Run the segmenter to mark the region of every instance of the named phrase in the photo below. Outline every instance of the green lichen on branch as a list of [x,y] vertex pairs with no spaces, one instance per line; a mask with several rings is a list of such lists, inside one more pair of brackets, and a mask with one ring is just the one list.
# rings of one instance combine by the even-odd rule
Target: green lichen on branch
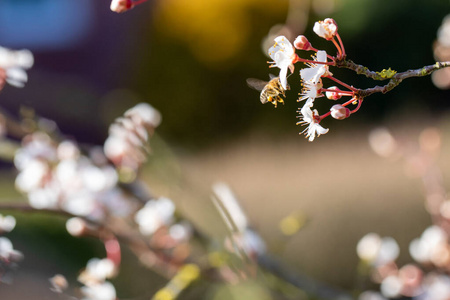
[[390,67],[388,70],[384,69],[380,72],[375,72],[383,79],[389,79],[393,77],[397,72],[398,71],[392,70]]

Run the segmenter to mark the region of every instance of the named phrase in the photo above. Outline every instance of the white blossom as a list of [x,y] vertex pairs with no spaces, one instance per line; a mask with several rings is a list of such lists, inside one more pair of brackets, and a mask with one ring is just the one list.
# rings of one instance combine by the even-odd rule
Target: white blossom
[[34,64],[34,59],[32,53],[28,50],[19,50],[15,51],[0,46],[0,68],[5,71],[5,80],[11,85],[18,87],[23,87],[27,81],[28,77],[24,69],[28,69]]
[[[317,84],[320,80],[321,77],[331,75],[328,65],[324,64],[317,64],[311,63],[308,68],[303,68],[300,72],[301,77],[304,83],[307,82],[312,82],[313,84]],[[314,61],[320,62],[324,63],[327,62],[327,55],[326,51],[324,51],[320,50],[319,52],[318,50],[316,57],[314,57]]]
[[319,36],[328,40],[332,39],[335,36],[337,32],[337,25],[335,21],[332,19],[328,18],[323,21],[321,21],[315,22],[315,24],[313,28],[313,31]]
[[157,200],[151,200],[147,202],[145,206],[136,213],[135,218],[136,223],[137,223],[142,234],[146,235],[150,235],[154,233],[157,229],[164,225],[169,225],[173,219],[173,215],[175,211],[175,205],[170,199],[162,197]]
[[318,114],[317,110],[312,111],[310,106],[306,105],[305,104],[301,110],[302,117],[302,121],[301,121],[296,124],[308,124],[308,126],[303,132],[308,139],[309,137],[309,141],[313,141],[315,139],[316,135],[319,136],[323,134],[325,134],[330,130],[325,128],[324,128],[319,124],[315,118]]
[[285,36],[279,36],[274,39],[276,43],[268,51],[269,55],[273,60],[271,67],[276,67],[280,68],[280,74],[279,76],[282,87],[286,90],[287,88],[287,72],[289,68],[292,73],[294,70],[294,61],[296,60],[297,56],[295,52],[295,49],[289,41]]
[[321,80],[320,80],[316,83],[312,83],[314,82],[307,81],[303,83],[303,88],[301,92],[301,96],[298,101],[301,101],[306,100],[306,101],[304,105],[307,106],[312,107],[314,103],[315,98],[323,96],[320,92],[321,88],[322,89],[323,85]]
[[363,260],[373,265],[380,266],[396,260],[399,254],[400,249],[396,241],[391,237],[385,237],[381,238],[378,234],[374,233],[369,233],[364,236],[357,244],[357,253],[361,260]]
[[10,261],[17,261],[21,259],[22,259],[23,255],[22,253],[14,249],[12,242],[9,239],[5,237],[0,237],[0,260],[2,259]]
[[116,292],[115,288],[111,283],[106,281],[107,282],[93,284],[85,286],[82,287],[81,290],[85,297],[83,300],[115,300],[116,298]]
[[97,283],[104,282],[108,278],[113,277],[116,273],[116,267],[113,261],[107,258],[101,259],[97,258],[93,258],[88,261],[85,269],[78,278],[79,281],[87,285],[92,285]]
[[9,215],[5,216],[4,216],[0,214],[0,232],[9,232],[13,230],[16,224],[16,219],[12,216]]

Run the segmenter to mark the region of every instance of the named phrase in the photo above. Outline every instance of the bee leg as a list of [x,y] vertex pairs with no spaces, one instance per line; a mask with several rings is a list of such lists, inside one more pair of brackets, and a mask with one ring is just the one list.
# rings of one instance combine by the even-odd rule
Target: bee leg
[[277,105],[277,98],[279,97],[275,97],[275,98],[271,96],[269,96],[268,99],[268,101],[272,103],[275,107],[276,109]]

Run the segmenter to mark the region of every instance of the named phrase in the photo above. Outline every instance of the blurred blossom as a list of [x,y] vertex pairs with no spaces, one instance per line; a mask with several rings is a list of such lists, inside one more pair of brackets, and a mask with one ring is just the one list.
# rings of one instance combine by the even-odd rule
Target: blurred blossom
[[447,245],[447,235],[444,230],[437,226],[434,225],[427,228],[422,234],[420,238],[416,238],[410,243],[409,250],[411,255],[417,262],[422,263],[427,263],[431,262],[439,257],[442,253],[439,253],[439,249]]
[[113,124],[109,127],[109,135],[104,144],[104,150],[106,157],[112,161],[119,169],[122,175],[127,174],[130,178],[120,178],[124,181],[130,181],[134,180],[137,171],[146,160],[147,152],[149,151],[148,144],[148,139],[153,133],[155,129],[161,122],[161,116],[159,112],[150,105],[146,103],[141,103],[128,110],[124,113],[124,117],[117,118]]
[[399,247],[397,243],[393,238],[389,237],[385,237],[381,238],[378,234],[374,233],[369,233],[360,240],[357,245],[357,253],[361,260],[365,261],[371,264],[379,266],[387,264],[396,260],[399,254]]
[[4,216],[0,214],[0,232],[9,232],[13,230],[16,224],[16,220],[13,216],[7,215],[9,216]]
[[193,233],[193,230],[192,225],[186,222],[180,222],[182,223],[173,224],[169,229],[169,234],[175,241],[180,242],[185,242],[189,240]]
[[116,291],[114,287],[111,283],[106,281],[107,282],[93,284],[84,286],[81,289],[82,292],[84,296],[83,300],[116,300]]
[[380,290],[383,296],[387,298],[395,298],[400,297],[403,286],[403,284],[399,277],[394,275],[393,275],[386,277],[382,282],[380,286]]
[[68,219],[66,222],[66,230],[73,236],[81,236],[85,231],[87,227],[86,223],[82,218],[76,217],[75,217]]
[[450,86],[450,70],[449,68],[445,68],[443,69],[437,70],[431,74],[431,78],[433,83],[437,88],[442,89],[448,89]]
[[86,267],[84,271],[79,275],[78,280],[86,285],[92,285],[103,282],[107,279],[115,276],[117,270],[115,265],[113,261],[107,258],[102,259],[96,258],[91,258],[88,262]]
[[24,255],[20,252],[14,249],[12,242],[7,238],[5,237],[0,237],[0,260],[13,261],[18,261],[22,259]]
[[102,164],[97,166],[89,157],[82,155],[78,146],[74,141],[64,140],[59,143],[54,142],[47,134],[37,132],[26,136],[23,140],[23,147],[17,151],[14,162],[19,172],[16,178],[16,187],[21,191],[28,194],[30,206],[40,209],[52,209],[59,208],[75,215],[87,217],[91,219],[99,220],[110,214],[117,215],[123,215],[131,213],[134,209],[123,192],[117,188],[118,175],[114,167],[107,164],[105,159],[100,159],[101,154],[96,154],[96,161]]
[[38,188],[42,187],[47,176],[50,170],[48,164],[42,161],[38,160],[34,160],[29,162],[27,165],[18,175],[15,182],[17,189],[23,192],[30,192]]
[[70,141],[63,141],[58,145],[57,150],[57,155],[60,160],[73,160],[78,159],[80,155],[80,151],[76,144],[74,142]]
[[14,163],[16,167],[19,171],[25,169],[29,163],[37,159],[41,159],[45,161],[56,161],[56,151],[55,146],[50,138],[46,133],[36,132],[25,137],[22,142],[22,147],[15,153]]
[[[446,61],[450,60],[450,15],[447,15],[443,20],[441,25],[438,30],[437,35],[437,39],[433,46],[435,59],[438,61]],[[446,89],[450,88],[450,70],[447,68],[438,70],[432,74],[432,80],[435,86],[441,89]]]
[[385,297],[378,292],[372,291],[364,291],[358,296],[358,300],[387,300]]
[[450,200],[447,200],[443,202],[442,203],[440,206],[439,211],[442,216],[447,219],[450,220]]
[[450,297],[450,278],[446,275],[430,273],[427,276],[424,281],[424,293],[417,298],[423,300],[448,300]]
[[27,82],[28,78],[27,74],[24,70],[31,68],[34,62],[33,54],[28,50],[18,50],[16,51],[0,47],[0,70],[3,70],[0,73],[0,81],[5,81],[12,85],[16,87],[23,87],[26,82]]
[[450,47],[450,15],[447,15],[443,20],[441,25],[438,30],[437,34],[437,38],[439,43],[446,47]]
[[391,134],[387,129],[383,128],[377,128],[379,129],[372,130],[369,135],[369,143],[373,151],[377,154],[382,157],[390,157],[394,155],[397,150],[397,144],[395,140]]
[[423,292],[422,286],[423,273],[421,269],[414,265],[409,264],[402,267],[399,271],[398,277],[402,282],[402,295],[410,297],[416,296]]
[[56,274],[56,275],[50,278],[49,279],[50,283],[52,287],[50,288],[53,292],[60,293],[67,289],[69,284],[68,284],[67,280],[64,276],[60,274]]
[[37,209],[52,209],[57,207],[59,198],[57,193],[53,190],[49,188],[38,188],[40,189],[35,189],[30,191],[28,194],[28,199],[31,206]]
[[144,207],[137,212],[135,216],[135,220],[138,225],[140,230],[142,234],[147,235],[152,235],[158,229],[162,226],[166,226],[170,224],[173,220],[175,209],[175,205],[171,200],[167,198],[162,197],[157,200],[151,200],[146,203]]
[[68,196],[61,204],[61,208],[66,211],[72,214],[80,216],[88,216],[93,214],[98,205],[95,198],[93,194],[86,190],[81,190],[77,192]]
[[420,133],[419,140],[421,150],[427,153],[432,154],[439,152],[441,148],[441,133],[439,129],[432,127],[430,127],[425,129]]

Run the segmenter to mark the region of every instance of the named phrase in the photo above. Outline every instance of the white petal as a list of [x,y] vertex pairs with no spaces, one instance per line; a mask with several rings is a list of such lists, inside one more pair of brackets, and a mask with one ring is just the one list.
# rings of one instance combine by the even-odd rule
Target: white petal
[[280,77],[280,82],[283,88],[283,89],[287,90],[287,69],[288,71],[287,67],[280,70],[280,72],[279,79]]
[[6,80],[10,85],[21,88],[24,87],[24,86],[28,79],[28,77],[26,73],[23,69],[17,68],[10,68],[6,70]]
[[320,50],[317,52],[317,56],[316,60],[320,62],[327,62],[327,55],[326,51]]

